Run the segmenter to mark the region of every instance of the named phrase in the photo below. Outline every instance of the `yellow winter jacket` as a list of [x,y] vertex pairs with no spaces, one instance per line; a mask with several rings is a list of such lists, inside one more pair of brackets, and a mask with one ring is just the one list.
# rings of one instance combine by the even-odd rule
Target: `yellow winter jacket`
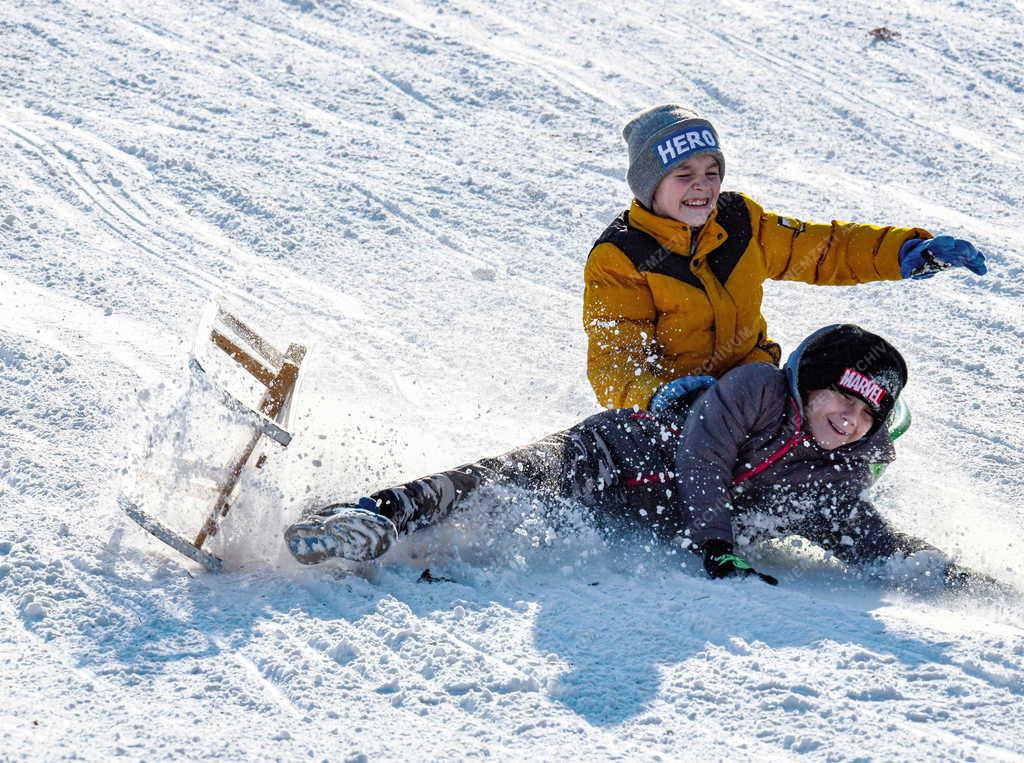
[[758,361],[779,364],[781,348],[768,337],[761,306],[765,279],[798,281],[824,285],[848,285],[901,278],[898,255],[901,244],[912,238],[932,238],[928,230],[863,225],[834,221],[830,224],[807,223],[766,211],[743,193],[723,192],[709,220],[697,230],[677,221],[656,215],[636,201],[609,226],[592,248],[585,268],[584,323],[588,338],[588,377],[600,403],[607,408],[646,407],[653,393],[667,382],[684,375],[721,375],[737,365]]

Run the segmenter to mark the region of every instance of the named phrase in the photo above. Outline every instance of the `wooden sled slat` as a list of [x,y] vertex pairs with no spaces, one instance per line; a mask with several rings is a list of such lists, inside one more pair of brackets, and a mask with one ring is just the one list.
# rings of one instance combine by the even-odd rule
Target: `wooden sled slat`
[[197,562],[211,572],[220,572],[223,568],[223,560],[205,551],[189,542],[143,511],[136,505],[123,496],[119,496],[118,501],[120,507],[128,516],[145,530],[190,559]]
[[[217,468],[227,476],[218,486],[213,505],[193,542],[187,540],[146,513],[135,503],[122,495],[118,500],[121,508],[136,522],[153,535],[187,557],[201,564],[210,571],[219,572],[223,567],[223,560],[202,549],[203,544],[218,532],[220,520],[230,511],[231,498],[252,455],[264,434],[285,447],[293,437],[281,424],[287,416],[287,407],[295,392],[300,368],[307,351],[302,344],[289,344],[286,352],[281,353],[241,320],[217,305],[215,323],[220,322],[222,330],[212,327],[204,341],[208,340],[266,388],[255,411],[211,379],[210,383],[220,392],[224,403],[253,427],[250,437],[227,467]],[[191,358],[188,366],[200,377],[206,373],[197,358]],[[242,343],[251,347],[255,354],[243,347]]]
[[211,341],[252,375],[264,386],[269,387],[274,381],[276,377],[273,371],[266,368],[223,334],[213,329],[211,333]]
[[[289,445],[292,438],[291,434],[281,427],[264,411],[254,411],[225,390],[217,388],[225,405],[254,426],[261,432],[285,447]],[[204,367],[193,357],[189,362],[189,366],[197,376],[205,374]],[[297,379],[297,368],[295,374]]]
[[280,352],[268,343],[252,329],[235,316],[223,310],[223,308],[218,308],[217,319],[222,321],[240,336],[246,340],[259,354],[273,366],[278,367],[284,362],[284,358]]

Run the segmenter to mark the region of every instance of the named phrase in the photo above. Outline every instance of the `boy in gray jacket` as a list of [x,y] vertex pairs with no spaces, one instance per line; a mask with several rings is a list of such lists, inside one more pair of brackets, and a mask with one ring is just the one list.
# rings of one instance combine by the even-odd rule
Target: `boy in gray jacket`
[[[298,561],[309,565],[332,557],[358,561],[379,557],[404,533],[438,522],[485,485],[508,484],[576,501],[609,518],[641,524],[666,541],[679,543],[702,555],[709,576],[755,575],[774,585],[775,579],[757,572],[734,551],[734,536],[756,514],[761,528],[769,515],[774,535],[801,535],[853,565],[933,548],[894,530],[862,495],[873,480],[872,466],[891,462],[896,454],[884,423],[908,378],[902,355],[884,339],[851,324],[823,327],[802,342],[781,370],[762,362],[736,368],[717,381],[704,376],[688,390],[675,389],[652,401],[649,412],[626,409],[599,412],[567,430],[513,451],[377,492],[356,502],[337,504],[308,513],[284,531],[289,550]],[[943,575],[950,586],[965,582],[965,572],[946,559]]]

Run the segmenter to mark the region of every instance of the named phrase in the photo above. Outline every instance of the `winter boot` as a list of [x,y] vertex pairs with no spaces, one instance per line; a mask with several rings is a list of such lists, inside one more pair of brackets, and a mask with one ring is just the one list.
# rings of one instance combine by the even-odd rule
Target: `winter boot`
[[286,529],[284,535],[290,553],[302,564],[315,564],[329,558],[337,558],[353,561],[368,561],[383,555],[397,538],[397,529],[393,521],[379,512],[373,499],[364,497],[355,503],[342,503],[305,513],[300,520]]

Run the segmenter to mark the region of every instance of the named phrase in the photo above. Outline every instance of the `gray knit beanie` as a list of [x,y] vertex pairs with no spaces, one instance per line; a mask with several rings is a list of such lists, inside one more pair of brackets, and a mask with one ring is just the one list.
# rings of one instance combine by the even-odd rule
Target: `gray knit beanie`
[[653,195],[659,182],[674,166],[696,155],[709,154],[716,158],[722,177],[725,170],[724,159],[717,134],[712,124],[690,108],[680,105],[668,104],[655,107],[638,114],[624,126],[622,134],[628,145],[629,161],[627,181],[636,198],[647,208],[651,208]]

